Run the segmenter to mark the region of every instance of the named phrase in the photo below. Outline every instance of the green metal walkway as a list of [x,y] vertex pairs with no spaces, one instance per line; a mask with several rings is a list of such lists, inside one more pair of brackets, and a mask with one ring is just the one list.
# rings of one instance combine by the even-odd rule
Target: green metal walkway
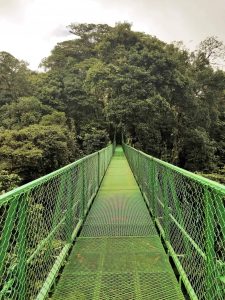
[[129,166],[121,147],[117,147],[108,169],[81,231],[64,269],[51,299],[58,300],[125,300],[141,299],[164,300],[175,300],[184,299],[181,290],[155,228],[141,193]]
[[[0,300],[45,300],[49,298],[53,300],[130,300],[138,299],[167,300],[184,300],[180,286],[184,287],[185,298],[192,300],[225,300],[225,186],[217,183],[153,157],[123,143],[124,154],[122,148],[111,144],[106,147],[57,170],[0,196]],[[179,279],[179,285],[170,264],[168,256],[176,268],[176,274]],[[168,250],[167,255],[162,245]]]

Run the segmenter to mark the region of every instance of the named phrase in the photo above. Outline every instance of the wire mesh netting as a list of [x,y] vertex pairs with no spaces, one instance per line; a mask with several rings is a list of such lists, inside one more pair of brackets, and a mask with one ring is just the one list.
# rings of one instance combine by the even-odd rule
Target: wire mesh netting
[[134,237],[119,236],[121,237],[95,238],[86,238],[82,237],[78,239],[72,252],[68,263],[62,275],[52,299],[57,300],[65,299],[70,300],[80,299],[85,300],[164,300],[184,300],[183,296],[175,276],[172,270],[167,257],[158,236],[144,237]]
[[159,160],[145,154],[131,147],[124,144],[125,152],[132,170],[135,176],[156,223],[165,241],[170,253],[173,258],[182,279],[190,295],[191,299],[212,300],[221,300],[225,299],[225,187],[202,177]]
[[184,300],[182,292],[156,230],[137,184],[130,169],[121,147],[117,147],[101,186],[84,224],[66,265],[51,299],[56,300],[76,300],[154,300]]
[[97,191],[111,158],[113,151],[113,145],[108,146],[108,147],[41,178],[6,194],[0,197],[0,299],[5,300],[18,300],[43,299],[48,292],[64,260],[81,225],[91,203]]

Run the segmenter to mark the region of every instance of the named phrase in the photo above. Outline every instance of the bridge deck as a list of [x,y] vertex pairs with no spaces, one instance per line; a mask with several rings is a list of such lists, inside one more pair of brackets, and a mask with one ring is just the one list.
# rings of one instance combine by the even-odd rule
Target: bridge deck
[[139,299],[143,300],[147,299],[158,300],[175,300],[184,299],[181,291],[162,245],[149,214],[143,198],[125,157],[121,147],[117,147],[114,155],[101,185],[100,189],[87,217],[79,237],[78,237],[67,264],[59,281],[52,299],[57,300],[130,300]]

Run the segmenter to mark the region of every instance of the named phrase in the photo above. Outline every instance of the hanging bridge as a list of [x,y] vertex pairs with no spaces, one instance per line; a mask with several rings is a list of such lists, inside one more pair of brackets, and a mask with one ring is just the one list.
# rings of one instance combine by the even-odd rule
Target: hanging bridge
[[210,300],[225,300],[225,187],[214,182],[155,158],[124,144],[122,148],[111,145],[58,170],[5,194],[0,197],[0,300],[11,300],[49,299],[56,300],[132,300],[136,299],[169,300],[189,299]]

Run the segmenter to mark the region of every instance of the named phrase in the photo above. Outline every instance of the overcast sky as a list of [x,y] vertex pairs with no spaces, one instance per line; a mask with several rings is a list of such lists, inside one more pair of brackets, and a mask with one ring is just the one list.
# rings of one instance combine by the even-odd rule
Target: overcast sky
[[133,30],[142,31],[156,36],[160,39],[169,42],[182,39],[188,48],[192,49],[202,40],[208,36],[215,35],[225,42],[225,0],[0,0],[0,51],[7,51],[20,59],[26,60],[30,64],[30,68],[37,69],[41,59],[49,55],[52,49],[56,43],[74,37],[68,33],[66,26],[73,22],[78,22],[107,23],[113,26],[116,22],[130,21],[133,25]]

